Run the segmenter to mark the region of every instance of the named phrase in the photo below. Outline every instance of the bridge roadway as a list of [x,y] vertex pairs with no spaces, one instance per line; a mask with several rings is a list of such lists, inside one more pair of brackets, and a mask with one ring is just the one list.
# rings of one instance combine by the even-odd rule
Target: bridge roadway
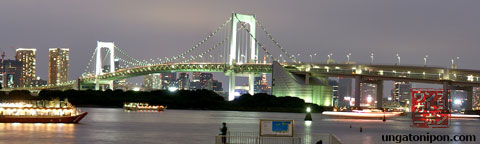
[[[437,67],[415,66],[395,65],[380,65],[358,64],[333,64],[311,63],[282,63],[281,65],[291,73],[308,73],[312,76],[325,77],[348,77],[355,78],[356,89],[354,94],[356,99],[360,99],[360,83],[373,83],[380,84],[385,80],[438,84],[442,84],[445,89],[459,89],[471,91],[467,93],[467,103],[471,103],[471,93],[472,87],[480,87],[480,70],[457,69],[453,69]],[[97,77],[92,76],[80,78],[81,84],[88,84],[96,81],[106,81],[117,80],[145,75],[154,73],[171,72],[222,72],[227,73],[231,72],[236,73],[272,73],[272,66],[270,63],[264,64],[238,64],[230,66],[223,63],[175,63],[173,64],[161,64],[123,69],[110,73],[106,73]],[[9,88],[3,90],[30,90],[53,89],[71,89],[77,83],[75,80],[56,85],[51,85],[39,87]],[[360,101],[356,101],[354,105],[359,106]],[[469,109],[471,105],[466,104]],[[376,96],[382,96],[380,94]]]

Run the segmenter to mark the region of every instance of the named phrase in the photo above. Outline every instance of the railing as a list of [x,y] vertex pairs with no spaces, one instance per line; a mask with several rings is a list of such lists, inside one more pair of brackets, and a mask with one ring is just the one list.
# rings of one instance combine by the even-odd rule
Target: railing
[[297,134],[293,137],[261,137],[258,132],[238,131],[228,131],[226,136],[216,136],[215,140],[215,144],[315,144],[320,141],[324,144],[342,144],[338,137],[333,134],[324,133],[318,134]]
[[303,144],[300,137],[269,137],[251,136],[216,136],[215,140],[215,144]]

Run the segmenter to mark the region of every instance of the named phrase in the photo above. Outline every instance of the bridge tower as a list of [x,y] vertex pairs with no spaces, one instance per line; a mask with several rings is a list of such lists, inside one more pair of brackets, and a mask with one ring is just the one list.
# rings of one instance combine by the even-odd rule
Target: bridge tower
[[[110,72],[114,72],[115,71],[114,56],[114,50],[115,46],[113,42],[107,42],[97,41],[96,54],[96,63],[95,76],[103,75],[102,62],[101,52],[102,48],[106,48],[107,49],[107,53],[109,53],[110,57]],[[101,82],[99,80],[95,80],[95,90],[99,90],[100,88],[100,84]],[[113,81],[107,81],[107,82],[112,90],[113,88]]]
[[[248,33],[250,40],[249,49],[247,46],[245,49],[245,57],[248,58],[246,63],[258,63],[258,49],[256,46],[256,20],[255,15],[232,13],[232,23],[230,37],[230,41],[229,58],[228,64],[231,66],[244,63],[242,61],[240,53],[242,48],[237,46],[237,27],[239,23],[242,27],[248,24],[249,28]],[[237,86],[235,86],[235,77],[239,76],[242,77],[248,77],[248,88],[249,94],[254,95],[254,73],[246,73],[238,74],[233,71],[231,71],[226,74],[229,75],[229,91],[228,100],[230,101],[234,99],[235,95],[234,91]],[[237,55],[237,51],[239,52]]]

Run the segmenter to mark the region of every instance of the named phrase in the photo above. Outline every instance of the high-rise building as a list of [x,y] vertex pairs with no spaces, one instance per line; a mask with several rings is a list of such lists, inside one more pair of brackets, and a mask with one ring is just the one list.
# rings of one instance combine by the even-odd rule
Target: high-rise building
[[365,107],[375,107],[376,95],[376,84],[366,83],[362,83],[360,84],[361,90],[360,97],[361,99],[360,106]]
[[162,89],[162,75],[159,73],[155,73],[153,74],[145,75],[144,78],[144,86],[146,91],[157,90]]
[[336,107],[338,106],[338,97],[339,97],[338,95],[339,85],[337,80],[329,79],[328,82],[329,86],[333,87],[332,88],[333,106]]
[[164,73],[160,74],[162,75],[162,89],[166,90],[170,87],[177,87],[176,84],[176,73],[174,72],[166,72],[168,73]]
[[201,75],[200,80],[202,85],[202,89],[209,89],[207,85],[207,83],[209,80],[213,80],[213,74],[211,73],[201,73]]
[[16,87],[20,85],[20,80],[22,76],[22,69],[23,63],[19,61],[15,60],[3,60],[1,72],[2,72],[2,87],[7,88],[11,88]]
[[352,79],[350,78],[345,78],[341,77],[339,78],[338,87],[338,105],[339,107],[348,106],[346,107],[350,106],[350,99],[353,98],[352,93]]
[[24,87],[29,86],[34,86],[33,81],[36,77],[36,49],[34,48],[20,48],[16,49],[16,60],[22,62],[22,75],[20,79],[20,86]]
[[410,89],[412,88],[411,84],[403,82],[395,82],[394,85],[392,99],[393,101],[398,102],[404,103],[410,99],[411,95]]
[[254,80],[254,92],[257,93],[265,93],[269,94],[271,93],[271,89],[268,86],[268,82],[266,78],[266,74],[262,74],[262,76],[260,77],[255,77]]
[[50,48],[49,51],[49,75],[48,84],[56,84],[69,81],[68,80],[69,58],[69,48]]
[[180,90],[189,90],[190,86],[189,74],[184,72],[182,73],[181,74],[180,72],[179,77],[177,81],[179,91]]
[[190,87],[189,89],[191,90],[202,89],[202,83],[200,79],[201,79],[201,72],[193,72],[192,75],[192,79],[190,83]]

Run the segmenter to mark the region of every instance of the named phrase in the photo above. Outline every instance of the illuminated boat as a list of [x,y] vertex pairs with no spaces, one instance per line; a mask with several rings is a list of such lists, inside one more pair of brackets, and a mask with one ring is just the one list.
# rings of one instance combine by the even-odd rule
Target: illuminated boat
[[22,123],[78,123],[82,119],[89,113],[85,112],[82,112],[69,103],[67,99],[64,101],[55,100],[51,101],[42,100],[16,101],[4,101],[0,102],[0,122],[5,123],[13,123],[17,122]]
[[329,111],[325,111],[321,114],[337,117],[344,118],[365,118],[376,119],[380,119],[384,117],[394,117],[399,116],[403,113],[401,112],[381,112],[381,110],[376,110],[378,111],[372,110],[354,110],[351,112],[339,112]]
[[150,105],[147,103],[146,103],[129,102],[124,104],[124,109],[126,110],[137,111],[141,110],[154,111],[163,111],[168,107],[161,105]]

